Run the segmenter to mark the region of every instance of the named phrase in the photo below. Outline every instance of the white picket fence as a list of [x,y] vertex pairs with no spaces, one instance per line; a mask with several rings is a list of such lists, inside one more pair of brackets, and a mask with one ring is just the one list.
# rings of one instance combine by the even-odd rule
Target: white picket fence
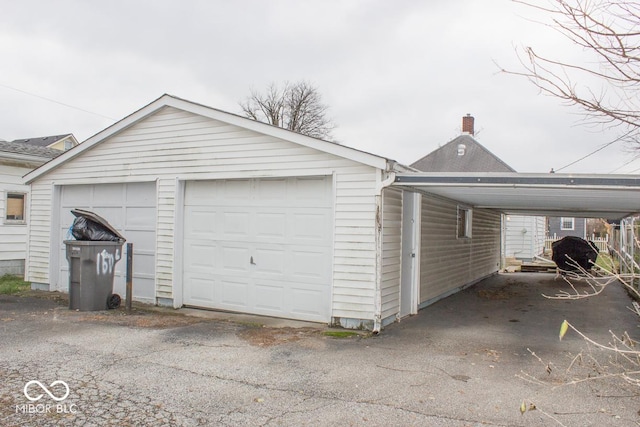
[[[609,239],[609,235],[603,238],[601,237],[595,237],[593,234],[588,240],[594,243],[600,252],[608,252]],[[546,236],[545,241],[545,250],[544,248],[545,253],[551,253],[552,249],[552,243],[562,238],[554,234],[553,236]]]

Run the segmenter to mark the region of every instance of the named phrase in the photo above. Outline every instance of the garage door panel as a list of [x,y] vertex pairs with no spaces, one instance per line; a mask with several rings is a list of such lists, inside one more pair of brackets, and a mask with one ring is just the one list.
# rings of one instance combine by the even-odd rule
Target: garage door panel
[[287,185],[289,181],[285,179],[271,179],[269,180],[261,180],[256,183],[257,192],[256,196],[263,206],[264,205],[282,206],[286,204],[287,196]]
[[256,275],[264,274],[272,276],[277,276],[286,279],[285,265],[287,265],[287,252],[282,248],[275,247],[275,245],[270,245],[273,247],[260,247],[258,244],[255,249],[254,266]]
[[228,309],[245,310],[248,305],[249,285],[247,280],[242,280],[235,277],[230,278],[226,277],[221,280],[219,300],[221,305]]
[[[126,238],[128,243],[133,243],[134,250],[133,271],[134,284],[133,289],[133,296],[138,300],[146,302],[155,302],[155,278],[156,210],[155,206],[156,186],[155,182],[140,183],[84,185],[70,185],[61,187],[60,212],[59,210],[61,240],[60,245],[58,284],[56,288],[68,290],[68,263],[66,259],[66,248],[62,241],[72,239],[69,229],[75,218],[69,211],[75,208],[85,209],[96,213],[104,218]],[[114,283],[114,292],[124,296],[126,288],[125,270],[126,266],[126,246],[122,247],[122,258],[116,265]]]
[[129,183],[125,189],[125,204],[130,205],[145,206],[155,208],[156,204],[156,198],[155,185],[153,183],[154,191],[148,191],[152,183]]
[[324,317],[323,310],[320,309],[316,301],[325,299],[327,296],[325,290],[317,288],[310,288],[302,285],[298,287],[294,285],[290,291],[292,303],[291,311],[301,317],[305,317],[311,319],[316,316],[318,320]]
[[[134,245],[134,267],[137,267],[137,271],[133,273],[133,278],[153,278],[154,276],[153,272],[155,268],[155,253],[148,251],[138,251]],[[117,264],[120,268],[119,269],[124,271],[126,269],[126,247],[122,249],[125,253],[122,256],[122,260]]]
[[227,211],[222,214],[222,225],[223,229],[222,236],[223,239],[231,239],[248,238],[250,235],[250,227],[251,223],[250,218],[250,213],[245,211],[236,210],[234,211]]
[[189,189],[185,194],[185,206],[200,206],[215,205],[214,199],[215,200],[220,197],[217,193],[219,192],[219,185],[214,185],[209,181],[193,181],[189,183]]
[[[331,253],[332,243],[332,195],[330,178],[299,178],[188,182],[185,189],[184,302],[188,305],[323,322],[330,320]],[[217,247],[219,256],[215,267],[204,266],[203,254],[206,246]],[[201,223],[206,221],[210,223],[212,216],[216,218],[214,231]],[[203,285],[204,272],[209,272],[211,277]]]
[[286,239],[287,221],[287,214],[283,212],[256,212],[256,222],[255,220],[256,227],[255,234],[257,239],[265,239],[269,241],[273,239]]
[[189,219],[185,223],[185,236],[188,238],[196,238],[200,236],[204,238],[214,238],[216,233],[217,213],[208,211],[203,207],[188,207],[185,213],[185,217]]
[[184,278],[188,280],[189,286],[185,295],[190,301],[203,303],[206,304],[210,304],[214,302],[214,296],[215,282],[209,277],[203,277],[196,275],[188,275]]
[[262,314],[280,315],[284,311],[285,289],[281,284],[277,284],[273,282],[266,282],[257,280],[255,286],[255,305],[256,311]]
[[326,233],[329,228],[329,213],[325,211],[317,212],[301,212],[300,211],[292,213],[292,238],[296,239],[296,244],[308,244],[312,245],[327,244],[327,237]]
[[298,178],[294,180],[292,188],[292,197],[299,200],[304,200],[305,204],[320,207],[327,207],[331,206],[331,184],[329,180],[321,180],[310,178]]
[[149,222],[150,217],[155,219],[156,210],[155,207],[126,207],[125,210],[125,228],[132,228],[141,227],[149,230],[154,228],[155,224]]
[[[147,252],[153,254],[155,251],[155,241],[151,241],[148,237],[148,234],[154,230],[134,229],[127,229],[125,238],[126,236],[127,242],[134,243],[134,252],[136,255],[140,252]],[[126,244],[124,250],[126,250]]]
[[92,194],[93,190],[92,186],[74,186],[74,191],[65,192],[64,197],[61,204],[65,204],[70,207],[81,206],[86,206],[87,202],[92,199]]
[[330,262],[330,254],[326,251],[322,251],[298,250],[292,252],[292,276],[299,280],[314,280],[323,283],[330,280],[329,273],[325,266]]
[[186,245],[184,248],[185,259],[190,259],[190,271],[207,273],[212,274],[216,269],[221,267],[218,265],[216,268],[216,263],[220,265],[217,245],[213,245],[207,241],[193,241]]
[[227,203],[227,205],[234,205],[238,204],[241,206],[250,200],[252,189],[252,180],[239,180],[233,180],[221,181],[220,183],[223,187],[222,192],[222,199],[229,201],[233,200],[233,203]]
[[[99,197],[94,197],[94,202],[107,201],[110,203],[123,205],[124,203],[123,184],[101,184],[99,190]],[[94,192],[96,189],[94,186]]]
[[239,273],[244,274],[248,273],[252,255],[250,250],[246,247],[239,246],[236,244],[226,244],[221,244],[222,259],[221,268],[219,273],[228,274]]

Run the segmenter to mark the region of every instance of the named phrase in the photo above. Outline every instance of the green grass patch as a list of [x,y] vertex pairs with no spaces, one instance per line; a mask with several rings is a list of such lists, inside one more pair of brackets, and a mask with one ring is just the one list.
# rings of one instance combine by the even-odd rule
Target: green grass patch
[[618,260],[611,257],[608,253],[600,252],[596,261],[595,265],[600,268],[609,271],[618,271],[619,265]]
[[348,331],[325,331],[322,335],[334,338],[349,338],[360,335],[358,332]]
[[30,283],[23,281],[20,277],[12,275],[5,275],[0,277],[0,294],[10,295],[17,294],[30,290]]

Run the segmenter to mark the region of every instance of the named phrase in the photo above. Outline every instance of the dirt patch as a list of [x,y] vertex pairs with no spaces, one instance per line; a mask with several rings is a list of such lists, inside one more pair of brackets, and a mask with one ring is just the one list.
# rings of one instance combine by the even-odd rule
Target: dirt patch
[[4,298],[16,302],[23,301],[24,314],[32,315],[39,315],[52,314],[59,319],[75,322],[110,324],[129,327],[162,329],[180,327],[204,322],[208,319],[186,316],[169,310],[134,302],[130,312],[123,306],[113,310],[89,311],[68,310],[69,298],[68,294],[58,292],[36,291],[29,290],[18,295]]
[[316,329],[308,328],[279,328],[257,327],[249,327],[238,334],[239,337],[245,340],[250,344],[254,346],[261,346],[266,347],[284,344],[298,341],[305,338],[319,335],[320,331]]
[[517,295],[517,293],[510,290],[506,287],[495,289],[484,289],[478,291],[478,296],[485,299],[492,300],[507,300]]
[[157,313],[150,311],[134,309],[129,313],[123,308],[114,310],[91,312],[71,311],[67,309],[58,309],[57,314],[62,317],[79,322],[97,323],[140,328],[163,329],[186,326],[204,322],[207,319],[186,316],[178,314],[162,313]]

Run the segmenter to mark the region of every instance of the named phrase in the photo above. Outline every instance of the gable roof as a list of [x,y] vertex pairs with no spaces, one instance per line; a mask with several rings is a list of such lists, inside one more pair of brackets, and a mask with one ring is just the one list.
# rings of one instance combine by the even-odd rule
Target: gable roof
[[[426,172],[514,172],[516,171],[475,140],[471,135],[464,134],[455,138],[443,146],[435,150],[412,164],[411,167]],[[459,155],[458,151],[460,145],[464,145],[463,149],[464,155]]]
[[165,94],[157,99],[88,139],[81,144],[67,151],[52,161],[36,169],[25,176],[26,184],[30,183],[54,169],[78,156],[109,138],[121,132],[166,107],[171,107],[247,129],[331,154],[384,170],[390,170],[407,171],[411,169],[392,160],[333,142],[322,140],[304,135],[282,128],[193,102],[170,95]]
[[38,137],[22,139],[18,139],[11,142],[19,143],[23,143],[37,146],[42,147],[48,147],[53,144],[63,139],[64,139],[74,135],[68,132],[68,134],[51,136]]
[[36,145],[14,141],[10,142],[6,141],[0,141],[0,157],[10,157],[14,158],[20,156],[38,157],[44,160],[48,160],[56,157],[63,153],[62,151]]

